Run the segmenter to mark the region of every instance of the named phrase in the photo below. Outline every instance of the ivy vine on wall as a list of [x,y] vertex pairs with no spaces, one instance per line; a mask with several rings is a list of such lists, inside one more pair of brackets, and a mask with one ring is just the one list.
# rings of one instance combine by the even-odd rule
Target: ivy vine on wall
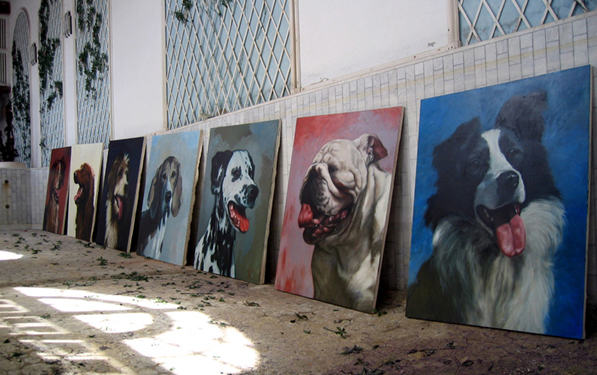
[[95,99],[97,95],[97,91],[93,84],[97,79],[101,80],[108,69],[108,54],[102,51],[102,47],[100,39],[100,33],[103,21],[103,15],[95,8],[93,0],[77,0],[76,7],[78,28],[81,33],[91,33],[91,41],[86,42],[78,56],[78,70],[85,78],[85,88],[87,96],[91,95]]
[[21,53],[17,47],[13,40],[12,50],[13,70],[12,105],[14,120],[14,125],[21,142],[21,148],[19,146],[20,160],[30,166],[31,155],[30,134],[30,117],[29,110],[30,106],[29,97],[29,87],[28,78],[25,73],[25,68]]
[[49,110],[58,96],[62,97],[62,81],[51,79],[53,74],[56,52],[60,44],[60,38],[48,38],[50,10],[50,6],[57,0],[41,0],[40,7],[38,13],[40,25],[40,45],[38,51],[38,68],[40,80],[40,89],[42,97],[48,91],[48,96],[46,97],[45,108]]

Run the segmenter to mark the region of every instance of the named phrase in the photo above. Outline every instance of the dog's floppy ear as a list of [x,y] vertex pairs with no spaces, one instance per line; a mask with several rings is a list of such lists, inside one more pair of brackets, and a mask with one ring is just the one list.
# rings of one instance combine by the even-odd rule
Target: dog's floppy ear
[[228,163],[232,156],[233,152],[229,150],[220,151],[215,154],[212,159],[211,180],[211,192],[216,195],[220,193],[222,181],[224,177],[228,164]]
[[173,216],[175,217],[178,215],[180,208],[182,204],[182,185],[183,185],[181,172],[180,169],[180,163],[177,159],[173,157],[172,165],[173,163],[173,168],[176,172],[176,178],[174,183],[175,185],[173,191],[172,203],[171,207]]
[[364,134],[354,141],[357,148],[366,155],[366,159],[368,164],[376,162],[387,156],[388,152],[377,135],[371,134]]
[[545,122],[542,114],[547,108],[547,93],[541,89],[525,96],[519,95],[513,96],[504,104],[496,119],[495,127],[508,129],[512,131],[521,139],[528,139],[536,141],[541,141],[542,136],[545,126]]
[[163,164],[158,167],[152,180],[152,181],[148,197],[148,204],[150,212],[150,216],[152,219],[155,218],[159,205],[159,199],[160,198],[156,197],[156,193],[159,189],[160,180],[159,177],[161,175],[161,171],[163,167]]
[[[477,116],[471,120],[460,125],[449,138],[436,146],[433,151],[433,159],[432,166],[440,173],[446,172],[450,179],[456,164],[455,161],[456,156],[455,152],[465,150],[481,133],[481,123],[479,118]],[[444,176],[438,176],[441,178]]]

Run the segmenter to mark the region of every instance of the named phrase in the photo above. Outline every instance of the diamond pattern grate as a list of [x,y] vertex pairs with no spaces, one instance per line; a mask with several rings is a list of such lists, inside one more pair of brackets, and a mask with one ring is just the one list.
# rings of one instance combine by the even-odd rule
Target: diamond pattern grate
[[[77,106],[78,128],[78,143],[82,144],[103,142],[106,148],[109,142],[111,129],[110,79],[108,72],[99,73],[86,88],[86,77],[78,64],[77,73]],[[77,6],[81,6],[86,15],[85,20],[90,12],[101,17],[100,27],[97,35],[101,48],[100,52],[108,56],[109,46],[109,13],[108,0],[77,0]],[[82,29],[77,27],[76,53],[79,58],[87,43],[94,45],[94,36],[91,28]]]
[[61,37],[62,27],[62,10],[61,1],[51,1],[49,4],[49,14],[47,38],[52,39],[56,38],[61,41],[55,52],[53,63],[53,71],[49,74],[48,84],[45,90],[40,90],[40,111],[41,157],[42,166],[48,166],[50,162],[51,152],[52,148],[57,148],[64,147],[65,143],[64,124],[64,107],[62,94],[63,68],[62,41]]
[[460,28],[460,40],[463,45],[467,45],[538,26],[555,21],[594,10],[597,6],[597,1],[593,0],[458,0],[458,8]]
[[182,9],[181,1],[166,0],[166,23],[168,128],[173,129],[214,116],[244,108],[288,95],[291,90],[291,54],[290,15],[291,0],[241,0],[230,2],[227,8],[218,0],[197,0],[190,9],[184,11],[185,20],[178,20],[174,13]]

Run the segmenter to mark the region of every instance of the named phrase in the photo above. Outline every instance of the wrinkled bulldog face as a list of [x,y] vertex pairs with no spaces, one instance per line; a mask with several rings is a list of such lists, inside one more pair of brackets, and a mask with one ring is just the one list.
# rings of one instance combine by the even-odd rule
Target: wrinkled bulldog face
[[304,241],[309,244],[315,244],[327,237],[341,232],[349,225],[356,202],[367,184],[367,169],[370,164],[385,156],[387,152],[377,137],[370,135],[365,135],[353,141],[341,139],[334,140],[324,145],[315,157],[312,164],[306,172],[300,194],[301,209],[298,222],[300,228],[304,228],[303,237]]

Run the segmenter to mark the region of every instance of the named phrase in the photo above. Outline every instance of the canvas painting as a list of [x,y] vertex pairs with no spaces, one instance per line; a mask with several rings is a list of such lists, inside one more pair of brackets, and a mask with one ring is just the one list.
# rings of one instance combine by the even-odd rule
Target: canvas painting
[[43,230],[58,234],[65,234],[65,226],[67,202],[69,190],[68,179],[70,168],[71,147],[52,149],[50,163],[43,224]]
[[145,148],[145,137],[110,141],[104,176],[103,190],[100,199],[96,239],[96,243],[111,248],[129,252],[139,193],[139,185]]
[[195,249],[194,264],[196,269],[210,272],[255,283],[263,283],[265,278],[265,264],[278,151],[280,139],[280,131],[279,120],[265,122],[223,127],[211,129],[207,154],[206,165],[201,192],[201,204],[198,229],[198,241]]
[[301,118],[297,119],[276,277],[276,289],[370,313],[375,307],[379,282],[379,273],[382,260],[403,116],[403,107]]
[[586,272],[590,141],[591,68],[587,66],[508,83],[424,100],[421,104],[419,139],[408,293],[406,313],[409,317],[576,338],[584,337],[585,288]]
[[71,164],[69,182],[68,226],[67,231],[67,235],[86,241],[91,241],[94,228],[97,209],[98,194],[101,178],[103,155],[103,143],[96,143],[94,144],[87,144],[73,145],[71,148]]
[[136,251],[139,255],[182,266],[186,264],[186,254],[190,231],[191,211],[194,203],[198,169],[199,156],[202,144],[201,139],[201,131],[187,131],[153,136],[148,154],[148,161],[143,198],[142,212],[139,222],[138,239]]

